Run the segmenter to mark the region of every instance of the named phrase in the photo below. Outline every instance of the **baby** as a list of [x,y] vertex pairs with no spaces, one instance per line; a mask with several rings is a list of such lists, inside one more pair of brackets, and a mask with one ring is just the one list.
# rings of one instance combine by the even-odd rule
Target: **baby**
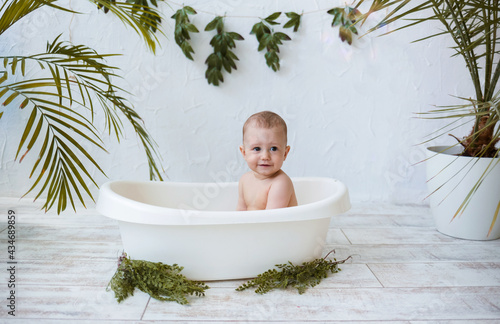
[[258,210],[279,208],[297,206],[297,201],[291,179],[281,169],[282,165],[286,158],[290,148],[287,144],[287,127],[285,121],[278,115],[269,111],[263,111],[250,116],[243,126],[243,145],[240,146],[240,150],[251,171],[244,174],[241,178],[239,184],[239,194],[237,210]]

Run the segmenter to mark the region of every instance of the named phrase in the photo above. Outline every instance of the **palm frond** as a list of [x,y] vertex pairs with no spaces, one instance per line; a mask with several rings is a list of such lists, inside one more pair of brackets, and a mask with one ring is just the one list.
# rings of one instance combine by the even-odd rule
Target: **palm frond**
[[6,31],[13,25],[24,17],[38,9],[44,6],[49,6],[59,10],[64,11],[70,13],[76,13],[75,11],[53,4],[58,0],[10,0],[8,1],[4,1],[0,9],[0,35]]
[[100,8],[104,8],[105,12],[110,12],[117,16],[124,24],[132,28],[137,34],[141,36],[153,53],[155,52],[158,41],[155,33],[158,31],[158,25],[162,19],[160,12],[156,8],[156,1],[153,0],[153,6],[144,5],[148,0],[129,0],[124,2],[105,0],[90,0]]
[[[102,55],[85,46],[60,42],[58,36],[53,42],[48,44],[46,53],[29,56],[14,56],[2,57],[5,69],[0,76],[0,98],[5,106],[15,103],[18,98],[23,99],[20,108],[31,112],[17,149],[16,158],[22,160],[31,150],[37,142],[43,142],[29,177],[37,175],[33,184],[26,194],[38,188],[36,199],[46,192],[47,199],[44,209],[56,207],[58,213],[71,205],[75,210],[75,200],[85,206],[84,196],[93,199],[88,183],[98,186],[85,165],[91,165],[104,175],[104,172],[85,147],[81,143],[86,143],[105,151],[98,133],[93,124],[94,109],[99,106],[104,112],[109,134],[114,133],[119,140],[122,135],[122,124],[118,112],[123,113],[133,127],[144,147],[150,169],[150,179],[162,179],[156,144],[145,129],[139,116],[124,98],[117,94],[125,91],[112,83],[112,78],[116,77],[116,68],[105,63],[104,59],[112,55]],[[26,79],[16,82],[8,82],[9,77],[18,74],[23,75],[27,65],[39,68],[45,76],[34,79]]]
[[[427,0],[422,2],[418,1],[398,0],[373,0],[370,10],[358,21],[364,23],[371,14],[377,11],[385,10],[386,14],[382,21],[368,31],[370,33],[388,24],[401,20],[407,20],[407,24],[390,32],[392,32],[426,23],[432,23],[439,22],[444,28],[436,32],[421,38],[415,41],[423,41],[434,37],[449,36],[453,40],[454,44],[451,48],[454,52],[452,56],[461,56],[465,61],[475,92],[475,99],[469,98],[461,98],[468,102],[462,105],[439,107],[426,113],[418,114],[424,118],[439,119],[451,119],[452,121],[432,134],[431,141],[463,125],[472,123],[473,127],[470,134],[460,139],[452,135],[458,142],[446,149],[460,144],[464,147],[462,155],[477,157],[499,157],[500,151],[495,145],[500,141],[500,130],[499,126],[500,112],[500,91],[496,90],[500,77],[500,51],[497,46],[500,42],[500,36],[498,32],[500,24],[500,0]],[[499,159],[492,159],[489,165],[473,186],[456,212],[453,218],[461,214],[468,206],[472,198],[494,167],[498,167]],[[490,232],[497,219],[500,208],[500,202],[493,216]],[[468,171],[462,170],[457,173],[469,173],[472,167],[470,165]],[[444,183],[435,190],[440,190]],[[360,0],[359,5],[366,1]]]

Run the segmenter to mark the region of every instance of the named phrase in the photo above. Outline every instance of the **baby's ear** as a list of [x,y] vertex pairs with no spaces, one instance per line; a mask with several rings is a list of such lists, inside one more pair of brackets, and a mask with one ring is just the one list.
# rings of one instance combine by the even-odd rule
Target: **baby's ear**
[[239,146],[240,151],[244,158],[245,156],[245,150],[243,145]]
[[284,158],[286,159],[287,156],[290,150],[290,146],[288,144],[285,149],[285,154]]

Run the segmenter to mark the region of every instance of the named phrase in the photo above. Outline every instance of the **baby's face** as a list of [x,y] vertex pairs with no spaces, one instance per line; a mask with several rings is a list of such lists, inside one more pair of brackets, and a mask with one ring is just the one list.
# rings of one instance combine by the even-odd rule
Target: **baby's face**
[[256,173],[256,175],[263,179],[271,177],[279,171],[289,151],[290,147],[286,145],[286,135],[281,127],[265,128],[252,125],[249,125],[245,131],[245,133],[242,146],[240,146],[240,150],[250,169]]

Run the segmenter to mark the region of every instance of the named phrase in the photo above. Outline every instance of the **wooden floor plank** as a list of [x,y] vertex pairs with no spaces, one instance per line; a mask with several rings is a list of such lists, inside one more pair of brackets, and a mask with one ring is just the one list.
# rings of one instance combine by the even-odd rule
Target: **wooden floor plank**
[[372,215],[360,214],[346,214],[342,215],[333,216],[331,222],[331,227],[336,228],[378,228],[383,227],[381,228],[419,227],[433,228],[434,223],[430,215],[394,215],[376,214]]
[[500,262],[500,247],[498,243],[489,243],[482,244],[473,243],[467,244],[403,244],[399,245],[395,244],[385,245],[370,244],[358,245],[326,245],[324,251],[335,249],[337,258],[340,259],[352,256],[352,263],[361,263],[365,264],[380,263],[414,263],[437,262]]
[[78,223],[70,225],[52,225],[18,224],[17,226],[16,235],[18,240],[38,240],[64,242],[83,242],[87,241],[96,242],[121,242],[121,238],[120,233],[116,225],[101,225],[95,224],[92,226],[85,226]]
[[[16,243],[16,259],[21,261],[36,260],[52,260],[56,261],[67,260],[117,260],[123,251],[122,243],[117,241],[109,242],[73,242],[67,241],[63,242],[35,240],[18,240]],[[7,251],[7,240],[0,240],[0,251]],[[3,252],[0,256],[0,260],[7,260],[7,254]]]
[[324,243],[330,245],[334,244],[335,245],[339,244],[340,245],[350,244],[348,239],[340,229],[330,228],[328,231],[326,239]]
[[454,287],[469,286],[500,287],[500,263],[488,263],[472,262],[460,263],[445,262],[441,263],[386,264],[368,264],[369,267],[384,287]]
[[[340,288],[371,287],[383,287],[368,267],[363,264],[340,264],[339,267],[341,271],[329,275],[327,278],[323,279],[318,287],[323,288]],[[246,282],[248,280],[232,280],[230,281],[210,281],[206,283],[212,288],[235,288]]]
[[344,215],[399,215],[397,216],[406,215],[429,215],[429,210],[428,206],[423,204],[419,205],[398,205],[389,203],[381,202],[360,202],[352,201],[351,204],[351,209]]
[[[13,323],[61,323],[76,322],[80,324],[95,323],[230,323],[241,322],[264,323],[296,323],[431,324],[500,324],[500,240],[484,242],[460,240],[448,237],[436,231],[428,208],[424,206],[398,206],[387,204],[353,203],[353,208],[348,213],[333,217],[326,240],[323,255],[334,249],[337,260],[352,256],[345,264],[340,265],[342,271],[331,275],[301,296],[293,290],[277,291],[261,296],[252,291],[236,292],[235,288],[242,284],[244,280],[209,282],[206,298],[191,298],[191,305],[185,306],[153,300],[140,291],[121,304],[117,303],[112,292],[106,292],[105,288],[116,268],[116,260],[123,250],[116,221],[99,215],[93,208],[80,210],[77,214],[65,212],[63,216],[37,210],[43,202],[39,201],[34,204],[28,199],[16,200],[0,197],[0,206],[5,210],[15,208],[17,221],[16,260],[17,315]],[[0,263],[7,264],[7,255],[6,220],[0,223]],[[7,282],[10,273],[0,270],[0,298],[6,298],[2,282]],[[0,311],[0,323],[7,319],[6,312]]]
[[230,320],[245,321],[325,321],[333,320],[344,321],[436,320],[449,319],[497,319],[500,313],[500,288],[465,287],[463,288],[399,288],[319,289],[312,289],[301,295],[288,291],[275,291],[262,296],[250,291],[236,292],[228,288],[211,289],[204,298],[192,299],[192,306],[168,305],[152,299],[148,306],[143,320],[186,320],[194,318],[201,320],[224,321]]
[[348,228],[342,229],[343,232],[352,244],[421,244],[444,243],[454,243],[459,244],[463,243],[463,240],[456,239],[442,234],[433,228],[409,227],[392,227],[390,228]]
[[[57,260],[40,260],[18,261],[16,265],[16,281],[18,286],[32,285],[67,286],[106,286],[117,269],[117,262],[114,260],[104,261],[82,260],[55,259]],[[0,271],[0,283],[8,282],[9,273],[6,271]]]
[[[31,319],[62,319],[73,322],[80,319],[107,320],[140,320],[149,299],[148,295],[139,291],[133,297],[126,300],[121,303],[117,303],[112,292],[107,292],[104,286],[83,286],[79,287],[71,286],[28,286],[20,286],[16,291],[16,318]],[[0,312],[0,322],[9,316],[6,312]]]

